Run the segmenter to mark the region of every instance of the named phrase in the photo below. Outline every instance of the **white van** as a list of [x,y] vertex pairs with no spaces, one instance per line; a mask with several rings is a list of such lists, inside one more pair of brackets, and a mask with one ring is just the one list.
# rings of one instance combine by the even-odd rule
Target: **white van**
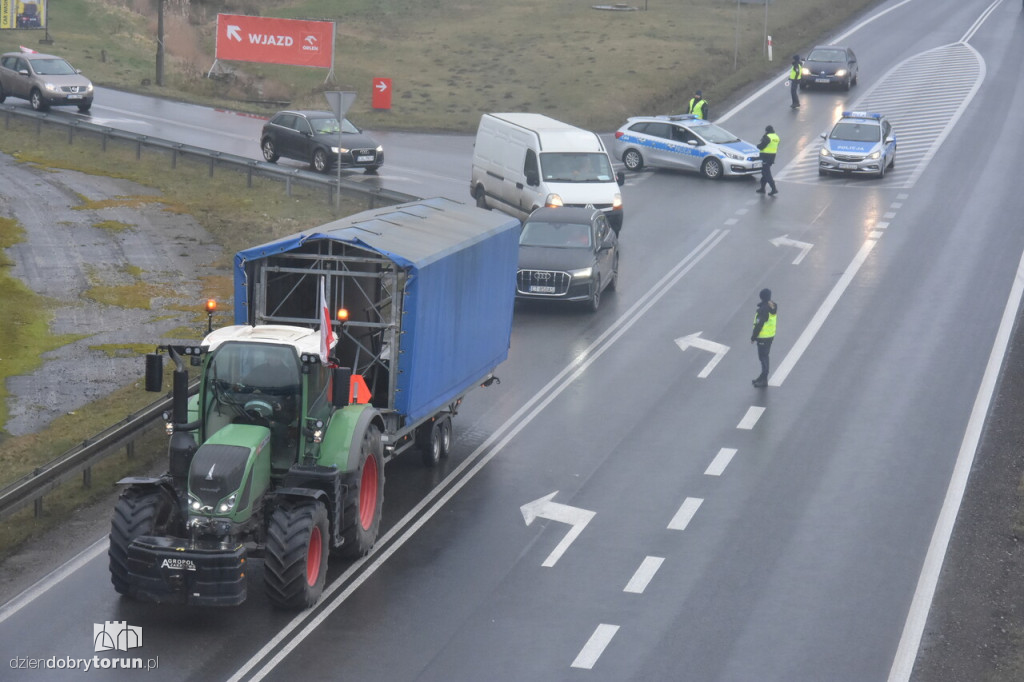
[[610,158],[598,134],[538,114],[528,113],[495,113],[482,115],[475,142],[470,192],[480,208],[495,208],[524,220],[538,207],[564,206],[593,207],[605,213],[613,230],[618,233],[624,220],[620,187],[624,182],[624,173],[614,173]]

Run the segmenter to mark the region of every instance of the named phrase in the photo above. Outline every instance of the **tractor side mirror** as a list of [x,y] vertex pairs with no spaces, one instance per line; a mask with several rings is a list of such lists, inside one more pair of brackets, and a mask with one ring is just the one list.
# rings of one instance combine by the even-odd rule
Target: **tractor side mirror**
[[151,392],[162,392],[163,363],[163,355],[159,353],[148,353],[146,359],[145,390]]

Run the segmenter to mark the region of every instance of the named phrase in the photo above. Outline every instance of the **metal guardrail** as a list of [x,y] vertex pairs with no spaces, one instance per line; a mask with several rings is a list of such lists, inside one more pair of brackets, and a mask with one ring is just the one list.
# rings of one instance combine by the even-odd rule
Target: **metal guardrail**
[[42,513],[42,497],[79,473],[83,473],[83,483],[87,488],[91,483],[91,467],[114,452],[122,446],[126,446],[129,457],[134,453],[134,441],[160,418],[161,414],[171,408],[171,399],[167,397],[126,418],[95,436],[84,441],[55,459],[39,467],[17,481],[0,490],[0,521],[34,502],[36,516]]
[[185,144],[151,136],[134,133],[92,123],[84,120],[52,116],[48,113],[10,105],[0,105],[0,110],[4,111],[4,127],[9,128],[12,115],[35,121],[37,134],[41,133],[43,124],[66,127],[69,145],[77,132],[101,137],[104,152],[109,139],[136,144],[136,159],[141,159],[142,150],[147,147],[171,153],[171,166],[176,168],[177,158],[187,156],[204,159],[208,162],[210,178],[218,164],[247,174],[247,186],[251,187],[254,174],[284,182],[289,196],[292,184],[296,182],[325,188],[328,192],[328,200],[332,200],[335,191],[366,198],[370,208],[418,200],[419,197],[379,187],[370,187],[362,183],[344,178],[331,177],[300,168],[287,168],[271,163]]
[[[104,152],[108,140],[128,141],[136,144],[136,158],[141,158],[142,148],[149,147],[171,152],[171,164],[174,168],[180,155],[207,159],[211,178],[218,163],[247,174],[247,186],[251,186],[253,176],[257,174],[284,182],[289,196],[293,181],[330,189],[330,200],[334,191],[367,197],[369,208],[416,200],[420,198],[383,188],[369,187],[354,181],[329,177],[306,170],[282,168],[274,164],[99,125],[76,119],[67,119],[24,108],[8,105],[0,107],[5,114],[4,127],[8,129],[12,115],[36,121],[37,133],[41,133],[43,124],[66,126],[69,145],[77,132],[101,136]],[[15,482],[0,490],[0,519],[4,519],[32,503],[37,516],[42,512],[43,496],[81,472],[84,486],[91,485],[91,467],[124,445],[132,455],[135,440],[169,408],[172,400],[168,397],[149,406],[101,432]]]

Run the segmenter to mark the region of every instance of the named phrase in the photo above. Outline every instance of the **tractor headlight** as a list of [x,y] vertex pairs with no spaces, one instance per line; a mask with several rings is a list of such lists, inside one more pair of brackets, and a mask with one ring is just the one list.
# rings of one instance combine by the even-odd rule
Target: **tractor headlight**
[[228,513],[233,509],[237,498],[237,491],[221,501],[218,505],[217,509],[219,513]]
[[203,506],[201,500],[193,495],[189,494],[189,509],[192,511],[201,511]]

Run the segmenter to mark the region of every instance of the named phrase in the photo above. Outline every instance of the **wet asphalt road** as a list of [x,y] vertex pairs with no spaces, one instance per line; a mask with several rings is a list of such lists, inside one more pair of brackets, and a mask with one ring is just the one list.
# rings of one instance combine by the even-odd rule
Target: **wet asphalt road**
[[[490,679],[882,680],[894,666],[939,515],[980,399],[995,388],[985,370],[1013,304],[1024,241],[1018,222],[1024,205],[1011,169],[1024,140],[1013,113],[1024,106],[1019,77],[1023,37],[1016,6],[1001,5],[972,33],[985,4],[908,2],[882,4],[893,11],[842,40],[873,45],[862,53],[861,84],[849,93],[805,92],[801,109],[792,113],[782,86],[767,87],[720,122],[748,140],[772,122],[784,142],[776,172],[781,194],[772,199],[755,195],[749,179],[713,183],[682,173],[652,171],[629,176],[620,286],[596,314],[537,305],[518,306],[510,358],[500,370],[502,384],[471,393],[456,423],[457,448],[442,469],[424,470],[413,454],[389,464],[384,534],[374,554],[358,564],[332,566],[331,591],[316,609],[296,617],[272,610],[258,591],[258,566],[250,601],[234,610],[159,609],[117,599],[108,585],[101,543],[90,560],[0,624],[0,637],[11,655],[91,657],[91,624],[114,619],[145,628],[144,657],[160,657],[152,679],[290,679],[297,669],[315,679],[460,680]],[[816,137],[842,108],[883,103],[902,137],[896,169],[883,180],[816,177]],[[418,195],[437,193],[468,201],[468,186],[450,169],[467,168],[471,139],[456,136],[389,136],[389,161],[376,181]],[[770,286],[781,307],[771,387],[759,392],[748,385],[758,366],[748,339],[756,291]],[[593,513],[575,540],[558,553],[570,526],[551,517],[527,521],[521,506],[554,494],[552,502]],[[921,54],[946,87],[911,94],[896,66]],[[710,371],[711,352],[676,340],[695,334],[729,348]],[[935,129],[908,115],[921,100],[946,115]],[[780,237],[812,246],[797,263],[801,247],[771,242]],[[955,87],[964,91],[951,105],[944,96]],[[92,116],[106,115],[99,97]]]

